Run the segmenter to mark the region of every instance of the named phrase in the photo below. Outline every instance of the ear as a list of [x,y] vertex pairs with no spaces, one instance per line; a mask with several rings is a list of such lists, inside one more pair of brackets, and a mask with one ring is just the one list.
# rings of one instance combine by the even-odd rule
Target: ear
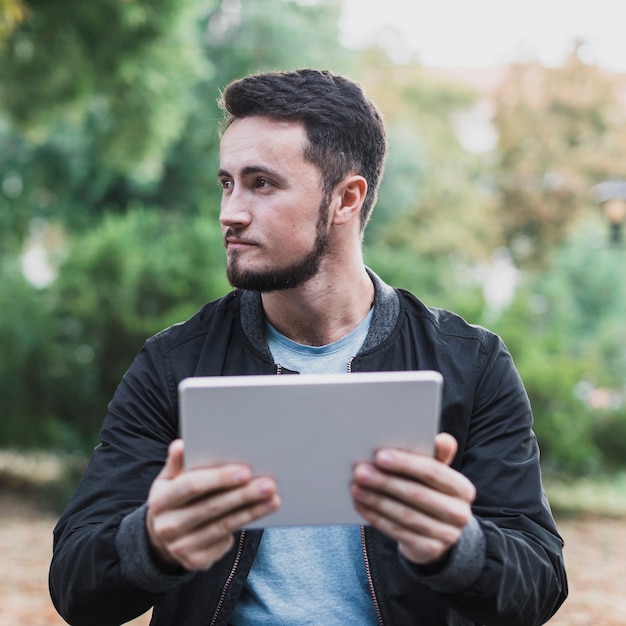
[[359,175],[349,175],[338,184],[335,190],[334,199],[339,200],[334,203],[333,219],[332,222],[335,225],[342,225],[356,217],[360,223],[360,217],[361,209],[367,190],[367,183],[366,179]]

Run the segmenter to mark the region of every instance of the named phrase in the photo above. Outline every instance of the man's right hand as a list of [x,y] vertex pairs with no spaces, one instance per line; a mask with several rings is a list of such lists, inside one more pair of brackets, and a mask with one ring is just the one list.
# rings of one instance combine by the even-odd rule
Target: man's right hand
[[233,532],[280,508],[280,500],[274,480],[269,477],[253,477],[250,468],[244,465],[234,464],[183,471],[183,442],[179,438],[170,445],[166,463],[153,483],[148,496],[148,508],[146,521],[148,537],[155,555],[164,567],[178,566],[190,570],[208,569],[232,547],[234,541]]

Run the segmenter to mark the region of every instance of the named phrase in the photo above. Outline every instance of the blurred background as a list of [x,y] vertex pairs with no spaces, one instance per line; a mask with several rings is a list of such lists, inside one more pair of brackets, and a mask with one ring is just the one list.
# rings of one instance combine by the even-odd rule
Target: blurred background
[[[450,309],[501,334],[513,355],[533,405],[547,489],[558,517],[581,520],[590,514],[620,521],[626,512],[626,247],[622,228],[626,215],[626,48],[614,2],[527,2],[511,8],[510,3],[441,1],[287,0],[0,0],[0,485],[16,527],[0,527],[10,534],[47,507],[49,523],[67,500],[83,468],[116,384],[148,336],[193,314],[202,304],[228,291],[219,226],[217,95],[229,81],[251,72],[307,66],[332,69],[357,79],[382,109],[388,126],[390,143],[386,174],[364,244],[366,262],[389,283],[414,291],[426,304]],[[563,623],[618,624],[598,619]],[[20,624],[14,613],[5,623]]]

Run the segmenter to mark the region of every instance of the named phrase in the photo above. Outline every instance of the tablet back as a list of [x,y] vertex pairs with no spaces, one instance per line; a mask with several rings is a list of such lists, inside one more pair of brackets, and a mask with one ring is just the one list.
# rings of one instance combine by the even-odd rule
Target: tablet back
[[379,447],[395,447],[432,455],[435,434],[438,430],[442,384],[441,374],[429,371],[411,371],[317,375],[202,377],[184,379],[179,386],[181,435],[185,442],[185,468],[190,469],[230,462],[242,462],[251,466],[255,475],[272,475],[277,481],[282,504],[278,511],[254,523],[251,527],[363,523],[353,507],[349,489],[353,464],[371,459],[373,452]]

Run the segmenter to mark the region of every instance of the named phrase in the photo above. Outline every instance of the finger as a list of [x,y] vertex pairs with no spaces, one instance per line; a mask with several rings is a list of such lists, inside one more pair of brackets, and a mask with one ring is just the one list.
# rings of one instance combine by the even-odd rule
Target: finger
[[171,542],[182,536],[192,533],[196,530],[226,517],[238,510],[254,507],[256,504],[271,500],[276,496],[277,492],[275,481],[269,477],[262,477],[253,480],[243,486],[210,493],[189,503],[182,507],[164,511],[154,521],[155,532],[166,542]]
[[438,460],[427,456],[397,449],[383,449],[376,452],[373,467],[377,470],[374,474],[381,480],[381,474],[402,476],[424,484],[438,491],[462,498],[469,502],[473,502],[477,493],[472,482],[459,472],[449,467]]
[[232,545],[234,532],[275,511],[279,508],[281,503],[278,494],[269,499],[249,507],[237,510],[220,519],[204,525],[170,543],[168,547],[173,559],[189,570],[207,569],[227,552]]
[[183,472],[183,465],[184,445],[182,439],[176,439],[169,444],[167,460],[165,464],[158,476],[158,478],[171,479],[177,476]]
[[464,527],[471,515],[470,503],[458,496],[440,492],[418,482],[390,475],[381,474],[377,476],[369,476],[359,484],[354,483],[353,497],[386,517],[396,519],[398,524],[419,530],[424,530],[418,526],[414,526],[414,513],[419,512],[418,521],[422,515],[426,515],[433,520],[457,527]]
[[450,466],[458,450],[458,444],[456,439],[449,433],[439,433],[435,438],[435,450],[434,457],[441,462]]
[[181,508],[187,506],[193,502],[214,493],[230,489],[248,483],[251,477],[251,468],[241,465],[225,465],[215,467],[189,470],[178,475],[169,480],[156,480],[149,495],[148,504],[156,510],[169,510]]
[[357,511],[367,522],[389,537],[398,542],[400,548],[406,557],[417,563],[430,563],[442,557],[458,540],[462,531],[456,527],[434,523],[426,517],[422,520],[416,520],[415,527],[409,527],[398,523],[394,519],[386,517],[376,510],[368,507],[360,502],[356,502],[355,507]]

